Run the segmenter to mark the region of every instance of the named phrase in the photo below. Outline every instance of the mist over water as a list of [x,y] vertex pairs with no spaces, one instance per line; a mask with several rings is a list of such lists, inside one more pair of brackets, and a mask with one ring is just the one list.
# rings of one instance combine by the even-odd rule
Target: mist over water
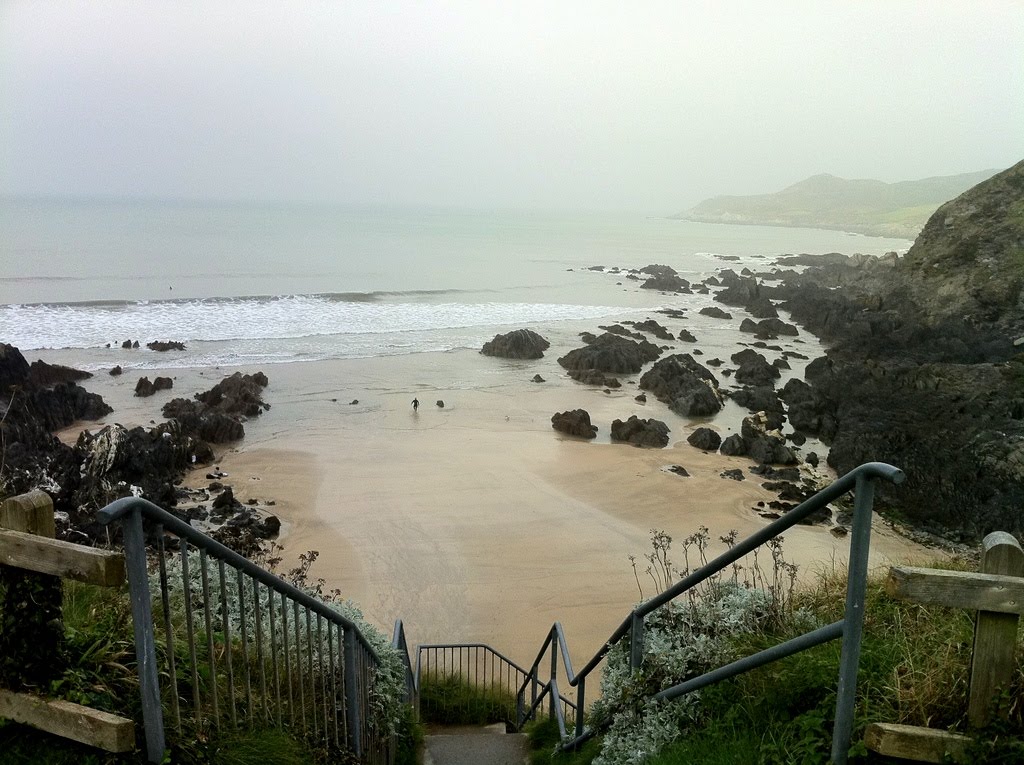
[[826,231],[701,224],[637,216],[368,211],[318,207],[109,203],[7,202],[0,209],[6,235],[0,247],[0,339],[26,349],[99,348],[126,340],[176,339],[189,345],[187,353],[138,359],[136,365],[202,366],[371,356],[477,347],[497,331],[518,326],[554,326],[647,312],[666,305],[692,304],[695,310],[710,300],[705,296],[669,296],[639,288],[639,281],[588,269],[595,265],[635,269],[655,262],[669,265],[694,282],[722,267],[765,269],[771,257],[790,252],[882,252],[906,249],[909,243]]

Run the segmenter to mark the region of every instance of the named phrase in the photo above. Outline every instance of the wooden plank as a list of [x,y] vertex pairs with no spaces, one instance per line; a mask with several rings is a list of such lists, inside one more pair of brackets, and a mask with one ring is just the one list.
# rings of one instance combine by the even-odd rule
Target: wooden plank
[[135,747],[134,723],[129,719],[62,700],[49,700],[30,694],[0,689],[0,716],[44,731],[59,736],[115,753],[133,751]]
[[[977,613],[972,661],[968,713],[968,720],[972,726],[983,727],[992,720],[994,702],[1015,671],[1015,650],[1019,617],[1015,614],[994,613],[980,609]],[[1024,550],[1013,536],[1004,532],[993,532],[984,538],[981,569],[983,573],[996,574],[1014,577],[1024,577]]]
[[869,725],[865,731],[865,744],[868,749],[882,755],[921,762],[942,763],[947,756],[955,762],[966,762],[966,749],[972,740],[967,736],[929,728],[896,724],[874,723]]
[[55,534],[55,522],[52,501],[46,493],[37,489],[25,494],[20,495],[4,500],[0,506],[0,527],[45,537],[53,538]]
[[891,568],[885,587],[891,596],[918,603],[1011,614],[1024,614],[1024,578],[983,573],[940,570],[899,566]]
[[124,582],[125,576],[124,558],[121,554],[38,536],[23,532],[0,529],[0,563],[36,572],[58,576],[101,586],[117,586]]

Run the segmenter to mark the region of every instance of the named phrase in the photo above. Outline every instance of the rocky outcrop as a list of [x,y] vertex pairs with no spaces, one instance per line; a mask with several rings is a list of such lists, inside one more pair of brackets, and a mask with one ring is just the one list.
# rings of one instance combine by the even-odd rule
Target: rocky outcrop
[[657,346],[645,340],[639,342],[605,332],[581,348],[576,349],[558,359],[558,363],[567,370],[595,370],[608,373],[628,374],[640,372],[644,364],[658,358],[662,352]]
[[775,380],[780,378],[781,373],[778,368],[769,363],[764,356],[751,349],[745,349],[730,356],[733,362],[739,365],[735,375],[735,380],[743,385],[756,386],[774,386]]
[[160,352],[165,352],[173,350],[183,351],[187,348],[183,343],[176,341],[154,341],[146,344],[146,347],[152,350]]
[[639,381],[640,388],[648,391],[679,415],[690,417],[708,416],[718,412],[722,407],[722,398],[719,392],[717,380],[709,370],[697,362],[688,354],[677,354],[665,358],[657,362]]
[[776,292],[796,320],[830,344],[826,359],[809,364],[805,378],[812,392],[795,386],[783,396],[790,402],[790,420],[794,427],[812,433],[816,427],[831,446],[827,462],[841,474],[865,460],[883,460],[903,468],[908,480],[898,489],[880,486],[879,503],[897,505],[901,516],[920,526],[972,538],[996,529],[1024,532],[1024,358],[1015,342],[1024,336],[1024,269],[1021,265],[1024,237],[1024,161],[982,183],[937,209],[904,259],[833,265],[788,275]]
[[626,442],[639,447],[662,448],[668,445],[670,431],[666,423],[655,419],[639,419],[636,415],[632,415],[625,421],[617,419],[612,422],[611,429],[611,440]]
[[712,452],[717,451],[722,442],[721,436],[714,429],[703,427],[697,429],[687,438],[687,442],[691,445],[699,449]]
[[550,346],[549,342],[539,334],[528,329],[519,329],[508,333],[496,335],[493,339],[483,345],[480,352],[484,355],[516,359],[539,359]]
[[675,339],[671,332],[665,327],[652,319],[648,319],[644,321],[631,323],[635,329],[651,334],[660,339],[670,341]]
[[755,322],[750,319],[745,319],[741,322],[740,331],[752,333],[760,338],[773,339],[781,335],[788,336],[797,336],[799,333],[796,327],[777,318],[768,318]]
[[157,377],[151,382],[148,377],[141,377],[136,384],[134,395],[137,397],[148,397],[154,395],[156,392],[173,388],[173,382],[171,378],[165,377]]
[[29,379],[32,385],[39,387],[47,387],[62,383],[72,383],[91,378],[93,373],[61,365],[52,365],[40,360],[30,363]]
[[607,376],[598,370],[590,369],[567,370],[568,376],[577,381],[586,384],[609,388],[620,388],[622,383],[616,378]]
[[698,313],[714,318],[729,320],[732,320],[732,314],[714,306],[711,306],[700,309]]
[[588,439],[596,438],[598,428],[591,424],[589,413],[582,409],[577,409],[554,414],[551,419],[552,426],[555,430],[570,435]]

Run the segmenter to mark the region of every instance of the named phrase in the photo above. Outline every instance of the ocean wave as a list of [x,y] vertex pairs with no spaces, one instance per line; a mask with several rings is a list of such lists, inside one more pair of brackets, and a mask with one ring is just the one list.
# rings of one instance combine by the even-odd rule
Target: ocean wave
[[23,349],[98,348],[130,338],[144,342],[171,339],[187,343],[227,341],[300,339],[336,336],[389,335],[481,327],[554,322],[598,318],[623,312],[621,308],[595,305],[483,302],[406,302],[351,300],[338,299],[338,293],[330,296],[318,295],[145,302],[13,305],[0,306],[0,338]]

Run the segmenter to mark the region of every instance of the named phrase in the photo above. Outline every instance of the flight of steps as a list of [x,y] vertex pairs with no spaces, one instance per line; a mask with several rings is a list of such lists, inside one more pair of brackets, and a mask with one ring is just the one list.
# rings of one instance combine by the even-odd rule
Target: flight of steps
[[523,765],[528,762],[526,736],[519,733],[506,733],[504,723],[483,726],[432,727],[424,741],[424,765]]

